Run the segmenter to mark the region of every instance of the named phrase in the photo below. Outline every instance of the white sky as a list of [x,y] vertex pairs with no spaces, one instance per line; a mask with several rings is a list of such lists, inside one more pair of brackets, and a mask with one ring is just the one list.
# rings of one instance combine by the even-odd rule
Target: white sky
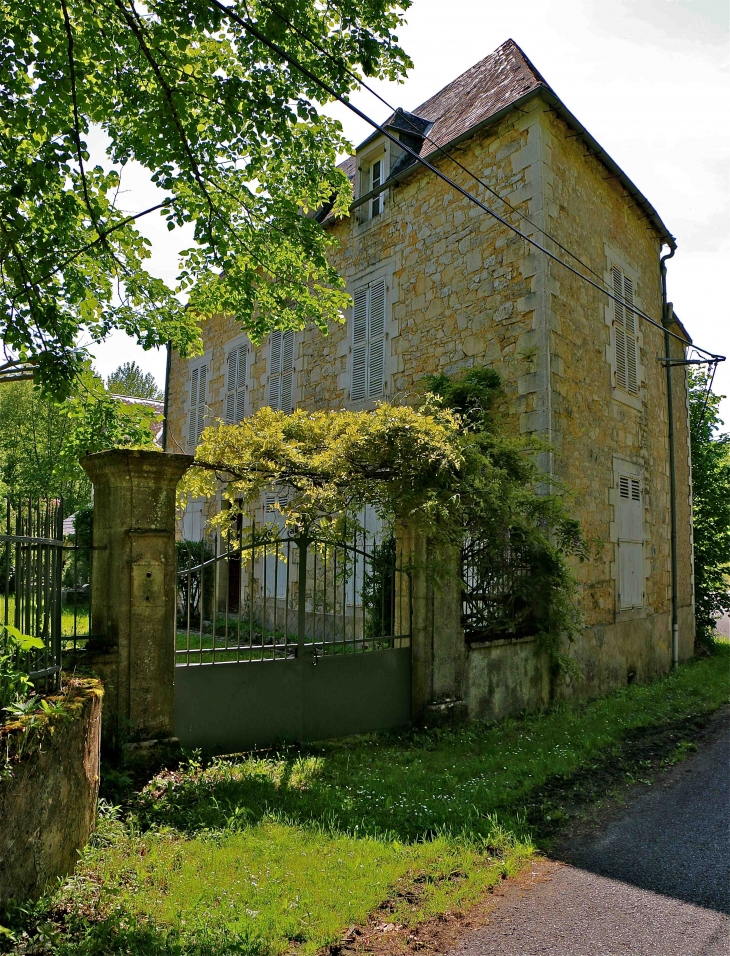
[[[727,0],[529,0],[508,4],[469,0],[414,0],[399,39],[416,64],[405,84],[376,84],[378,91],[395,106],[413,109],[511,36],[570,109],[648,198],[677,239],[678,251],[668,265],[668,296],[697,345],[730,357],[730,327],[725,286],[730,265],[730,125],[727,118],[730,57],[730,5]],[[123,334],[116,334],[95,349],[97,369],[105,376],[123,361],[134,360],[164,383],[164,351],[145,352]],[[174,286],[178,251],[190,242],[190,233],[169,233],[157,215],[140,221],[140,228],[153,244],[152,270]],[[154,204],[157,193],[141,169],[125,171],[125,208],[138,210]],[[368,136],[370,128],[338,105],[331,110],[341,121],[354,144]],[[378,121],[385,119],[389,111],[368,93],[360,93],[353,101]],[[714,390],[730,396],[730,360],[719,367]],[[730,398],[723,403],[723,418],[730,425]]]

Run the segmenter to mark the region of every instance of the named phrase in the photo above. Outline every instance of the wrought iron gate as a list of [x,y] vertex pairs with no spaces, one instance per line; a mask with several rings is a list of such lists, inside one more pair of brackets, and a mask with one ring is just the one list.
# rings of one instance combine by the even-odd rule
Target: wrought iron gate
[[401,726],[411,720],[411,580],[399,559],[393,538],[378,542],[362,533],[349,542],[330,542],[290,536],[269,526],[221,545],[221,538],[181,546],[178,566],[175,699],[177,734],[183,744],[220,752],[268,745],[284,740],[311,740]]

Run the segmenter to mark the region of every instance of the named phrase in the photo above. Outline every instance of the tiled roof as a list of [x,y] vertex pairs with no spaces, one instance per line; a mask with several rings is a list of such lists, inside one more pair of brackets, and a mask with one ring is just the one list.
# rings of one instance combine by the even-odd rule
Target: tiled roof
[[509,39],[493,52],[449,84],[413,111],[419,116],[432,121],[432,126],[421,151],[421,156],[426,156],[440,146],[445,145],[540,86],[551,89],[514,40]]
[[[509,39],[496,50],[462,74],[412,112],[416,116],[430,121],[431,125],[419,154],[425,157],[486,120],[523,96],[540,87],[551,89],[514,40]],[[356,168],[356,157],[347,158],[339,167],[353,180]],[[395,113],[382,125],[387,126],[393,122]]]

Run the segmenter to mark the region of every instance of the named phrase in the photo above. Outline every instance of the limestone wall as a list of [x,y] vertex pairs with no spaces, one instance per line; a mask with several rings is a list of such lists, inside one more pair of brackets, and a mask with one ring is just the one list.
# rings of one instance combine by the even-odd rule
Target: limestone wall
[[28,728],[28,721],[2,729],[3,758],[9,757],[0,776],[0,905],[11,899],[22,901],[37,898],[50,883],[72,871],[82,848],[94,828],[99,780],[99,759],[102,691],[99,682],[91,680],[73,680],[67,690],[66,703],[70,718],[38,716],[39,726]]

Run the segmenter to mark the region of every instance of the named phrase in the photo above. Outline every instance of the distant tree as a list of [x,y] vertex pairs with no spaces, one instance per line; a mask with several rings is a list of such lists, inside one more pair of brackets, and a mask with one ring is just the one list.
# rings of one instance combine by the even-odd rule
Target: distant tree
[[722,397],[708,390],[708,373],[690,371],[689,376],[690,421],[692,466],[694,543],[695,607],[697,638],[701,643],[708,643],[715,629],[716,616],[730,609],[730,435],[719,430],[723,423],[719,415],[719,404]]
[[155,416],[153,409],[138,405],[126,405],[109,394],[100,378],[87,369],[79,379],[77,392],[64,402],[56,402],[28,382],[0,384],[0,481],[2,493],[17,498],[63,497],[67,515],[91,504],[91,486],[79,463],[80,455],[115,447],[153,447],[153,436],[150,425]]
[[107,378],[107,388],[110,393],[145,399],[160,400],[163,396],[152,373],[144,373],[136,361],[123,363]]

